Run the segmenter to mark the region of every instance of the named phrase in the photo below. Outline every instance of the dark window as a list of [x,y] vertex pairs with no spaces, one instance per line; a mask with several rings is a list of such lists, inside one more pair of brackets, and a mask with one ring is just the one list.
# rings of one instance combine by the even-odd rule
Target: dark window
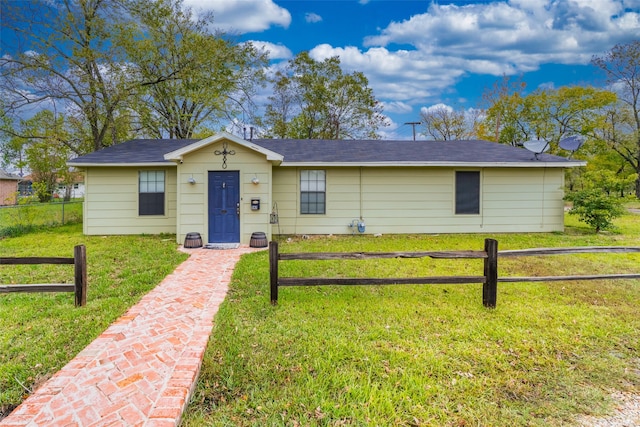
[[164,171],[139,171],[139,215],[164,215],[165,207],[165,175]]
[[480,214],[480,172],[476,171],[456,171],[456,199],[455,214]]
[[301,214],[325,214],[326,198],[325,172],[324,170],[301,170],[301,201],[300,210]]

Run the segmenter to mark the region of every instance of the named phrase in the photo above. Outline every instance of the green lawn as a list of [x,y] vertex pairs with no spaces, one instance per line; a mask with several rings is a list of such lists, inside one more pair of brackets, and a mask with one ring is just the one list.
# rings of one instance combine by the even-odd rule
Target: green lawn
[[[279,306],[269,305],[267,252],[243,256],[235,271],[229,294],[217,315],[200,380],[182,425],[191,426],[490,426],[539,426],[571,424],[577,414],[602,414],[611,409],[610,390],[639,391],[640,307],[640,280],[499,284],[497,309],[486,309],[481,304],[481,285],[450,285],[280,288]],[[640,215],[627,215],[617,220],[618,232],[596,235],[568,215],[566,233],[482,235],[367,236],[323,237],[280,243],[281,252],[322,251],[402,251],[466,249],[482,249],[484,237],[497,238],[500,249],[543,247],[616,245],[637,246],[640,240]],[[281,273],[288,276],[339,275],[349,276],[482,275],[481,260],[423,260],[321,261],[289,261],[281,264]],[[550,275],[640,271],[640,254],[617,255],[589,254],[500,260],[500,275]]]
[[0,207],[0,238],[8,236],[16,236],[36,230],[40,228],[66,224],[74,224],[82,221],[83,204],[82,200],[74,200],[70,202],[64,202],[59,201],[48,203],[36,203],[21,205]]
[[[88,287],[87,306],[75,308],[73,293],[40,294],[30,293],[0,294],[0,417],[19,403],[27,392],[56,372],[176,267],[187,256],[176,250],[175,236],[82,236],[82,224],[77,224],[0,240],[0,257],[17,256],[51,256],[72,257],[74,245],[83,244],[87,246],[88,272]],[[73,266],[6,266],[0,266],[0,283],[73,283]]]

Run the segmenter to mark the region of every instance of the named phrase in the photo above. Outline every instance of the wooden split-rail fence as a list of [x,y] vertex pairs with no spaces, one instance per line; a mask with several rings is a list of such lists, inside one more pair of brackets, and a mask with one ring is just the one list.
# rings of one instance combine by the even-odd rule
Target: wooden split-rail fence
[[54,257],[0,257],[0,265],[35,265],[42,264],[63,265],[67,264],[74,265],[74,284],[12,284],[8,285],[4,284],[0,284],[0,293],[23,292],[75,292],[75,306],[77,307],[86,305],[87,283],[87,274],[86,247],[83,245],[74,246],[74,258]]
[[[498,277],[498,259],[504,257],[537,256],[595,253],[629,253],[640,252],[640,247],[619,247],[613,246],[595,247],[542,248],[498,251],[498,241],[493,239],[485,239],[484,250],[442,251],[407,252],[382,252],[324,253],[280,253],[278,243],[272,240],[269,245],[270,287],[271,303],[275,305],[278,301],[278,288],[286,286],[355,285],[429,284],[462,284],[483,283],[482,301],[485,307],[495,308],[497,303],[497,282],[526,282],[619,279],[640,279],[640,273],[624,274],[577,275],[568,276]],[[483,275],[474,276],[438,276],[389,278],[301,277],[282,277],[279,273],[279,265],[280,261],[299,260],[359,260],[387,258],[423,258],[426,257],[437,259],[484,259]]]

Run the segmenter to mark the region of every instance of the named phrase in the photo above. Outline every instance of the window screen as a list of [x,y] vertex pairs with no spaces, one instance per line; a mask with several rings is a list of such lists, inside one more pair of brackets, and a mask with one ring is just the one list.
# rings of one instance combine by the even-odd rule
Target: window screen
[[326,196],[325,172],[324,170],[301,170],[301,201],[300,210],[301,214],[325,214]]
[[456,171],[456,199],[455,214],[479,214],[480,210],[480,172],[476,171]]
[[164,215],[165,203],[165,171],[139,171],[139,215]]

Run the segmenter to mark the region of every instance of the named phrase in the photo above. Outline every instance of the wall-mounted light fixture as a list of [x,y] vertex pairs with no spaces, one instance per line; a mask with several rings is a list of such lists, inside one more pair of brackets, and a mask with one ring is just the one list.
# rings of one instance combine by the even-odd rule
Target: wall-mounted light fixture
[[255,174],[255,176],[251,181],[254,185],[258,185],[260,181],[259,180],[257,176],[257,174]]
[[187,182],[192,185],[193,185],[197,182],[196,181],[193,177],[192,175],[190,178],[189,177]]

